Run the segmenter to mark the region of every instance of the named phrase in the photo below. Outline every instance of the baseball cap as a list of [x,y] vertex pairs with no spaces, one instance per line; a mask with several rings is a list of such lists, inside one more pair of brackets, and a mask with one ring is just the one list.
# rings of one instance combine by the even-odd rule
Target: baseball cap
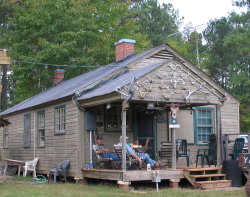
[[[120,138],[120,142],[122,140],[123,136],[121,134]],[[130,137],[125,136],[125,139],[128,139]]]
[[103,137],[101,136],[97,136],[97,140],[103,140]]

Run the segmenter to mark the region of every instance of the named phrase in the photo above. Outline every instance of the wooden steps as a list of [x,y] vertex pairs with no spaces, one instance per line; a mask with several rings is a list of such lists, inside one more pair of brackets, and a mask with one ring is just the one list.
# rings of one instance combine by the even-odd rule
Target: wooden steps
[[215,168],[196,168],[184,169],[184,177],[195,187],[193,188],[201,189],[220,188],[227,187],[231,187],[231,180],[226,180],[226,175],[221,173],[220,170],[221,172],[220,168]]

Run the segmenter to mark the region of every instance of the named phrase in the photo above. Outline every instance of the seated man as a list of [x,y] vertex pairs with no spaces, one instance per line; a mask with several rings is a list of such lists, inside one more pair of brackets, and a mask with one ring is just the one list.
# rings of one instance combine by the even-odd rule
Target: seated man
[[100,155],[104,158],[110,158],[116,161],[120,160],[119,159],[119,157],[116,153],[112,153],[109,151],[110,150],[106,148],[103,143],[103,139],[102,136],[97,136],[97,141],[96,148],[95,152],[99,154],[102,154]]
[[[146,153],[139,153],[137,152],[131,147],[129,145],[126,140],[126,148],[128,153],[128,154],[137,160],[139,164],[139,167],[143,166],[142,165],[142,159],[141,161],[140,157],[143,157],[148,165],[149,163],[151,167],[158,167],[160,165],[160,161],[156,162],[155,160],[151,159],[149,155]],[[122,136],[120,136],[120,143],[119,143],[116,145],[122,146]],[[128,137],[126,137],[126,139],[127,141]]]

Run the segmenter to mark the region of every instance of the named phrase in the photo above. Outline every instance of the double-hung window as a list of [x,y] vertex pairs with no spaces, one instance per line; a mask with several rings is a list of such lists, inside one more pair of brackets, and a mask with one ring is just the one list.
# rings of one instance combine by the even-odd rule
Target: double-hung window
[[60,106],[55,107],[55,134],[65,134],[66,130],[66,106],[64,105]]
[[201,144],[208,143],[209,138],[211,134],[215,133],[215,108],[211,107],[197,107],[194,112],[194,120],[195,134],[195,138],[196,144]]
[[5,125],[3,128],[3,148],[7,149],[8,147],[9,142],[9,138],[8,125]]
[[45,111],[43,110],[41,110],[37,112],[37,132],[38,130],[37,135],[37,146],[40,147],[44,147],[45,145]]

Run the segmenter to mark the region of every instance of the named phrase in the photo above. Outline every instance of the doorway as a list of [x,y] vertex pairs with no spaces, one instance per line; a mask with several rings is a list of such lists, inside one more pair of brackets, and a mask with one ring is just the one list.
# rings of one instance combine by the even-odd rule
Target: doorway
[[151,139],[149,141],[147,153],[151,156],[151,158],[155,159],[156,153],[155,155],[156,145],[156,138],[155,134],[156,132],[154,115],[154,111],[150,110],[137,110],[136,113],[136,117],[137,127],[136,131],[137,131],[135,135],[135,139],[138,139],[140,145],[144,146],[147,138]]

